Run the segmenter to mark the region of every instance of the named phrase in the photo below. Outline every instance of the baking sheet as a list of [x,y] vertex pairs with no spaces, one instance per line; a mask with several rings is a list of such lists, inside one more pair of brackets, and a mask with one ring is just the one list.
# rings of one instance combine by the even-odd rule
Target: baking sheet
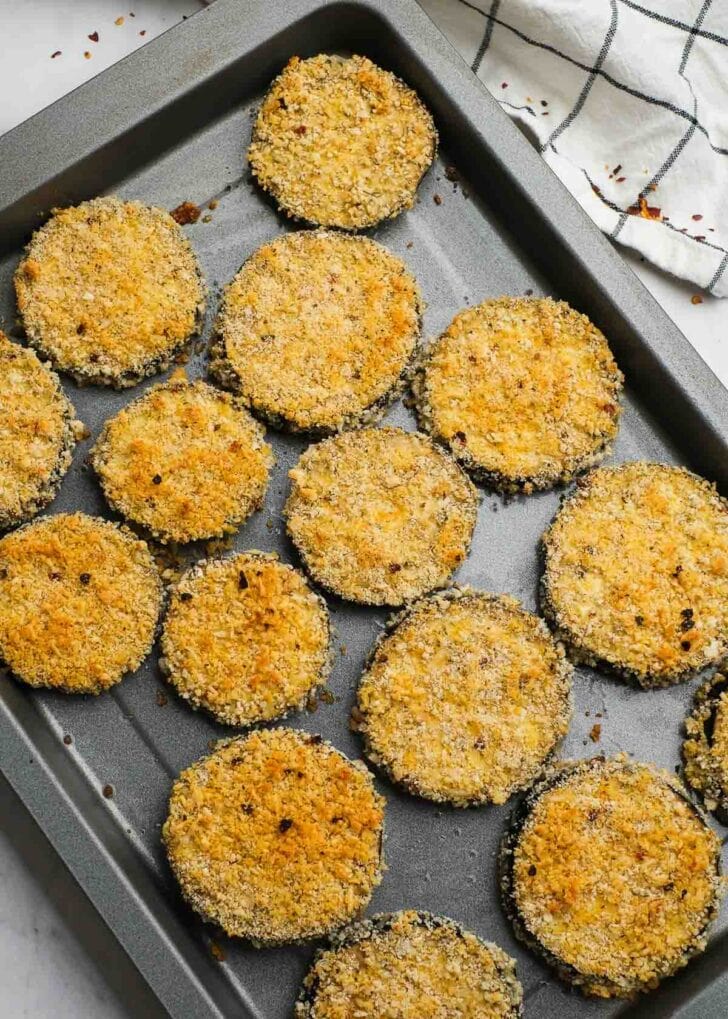
[[[211,289],[205,337],[223,285],[256,247],[292,226],[280,218],[246,174],[244,154],[262,88],[290,55],[335,50],[365,52],[415,85],[435,112],[442,138],[441,154],[422,184],[415,208],[372,234],[402,258],[420,282],[426,301],[425,336],[436,335],[461,307],[495,295],[533,293],[566,297],[603,327],[628,378],[625,413],[611,462],[639,457],[689,465],[723,484],[728,481],[728,395],[411,0],[368,0],[354,5],[295,0],[286,5],[220,0],[0,141],[0,324],[17,339],[10,278],[20,255],[17,244],[54,204],[111,192],[171,208],[185,200],[219,203],[210,220],[186,228]],[[179,899],[158,842],[171,780],[181,769],[207,751],[209,741],[232,732],[183,706],[159,675],[156,650],[136,674],[99,699],[30,692],[9,679],[0,684],[0,764],[173,1016],[247,1016],[264,1019],[288,1017],[312,948],[257,951],[205,929]],[[509,808],[445,809],[413,798],[376,779],[387,800],[385,855],[389,869],[368,911],[415,907],[449,915],[517,957],[528,1017],[680,1016],[707,1019],[728,1013],[728,981],[723,979],[727,909],[723,912],[707,955],[638,1004],[590,1001],[571,993],[515,941],[496,899],[495,855]],[[696,684],[642,693],[583,668],[575,679],[575,715],[562,756],[625,751],[672,769],[678,764],[682,720]],[[471,553],[457,580],[519,597],[529,609],[536,606],[538,538],[558,505],[554,492],[507,500],[484,493]],[[362,746],[347,724],[361,666],[387,614],[328,599],[335,631],[336,660],[329,685],[336,701],[291,717],[287,723],[323,735],[351,757],[360,756]],[[72,468],[49,512],[79,510],[111,516],[84,460],[104,420],[159,378],[122,393],[64,385],[92,436],[77,447]],[[286,561],[297,562],[280,520],[291,468],[307,441],[268,432],[277,458],[264,508],[238,532],[233,547],[277,550]],[[400,401],[384,420],[411,429],[415,419]],[[187,368],[191,377],[204,373],[204,357],[195,354]],[[597,712],[603,730],[598,745],[588,737]],[[443,170],[454,163],[462,178],[455,187]],[[106,783],[115,789],[111,800],[101,795]],[[211,938],[225,958],[212,955]]]

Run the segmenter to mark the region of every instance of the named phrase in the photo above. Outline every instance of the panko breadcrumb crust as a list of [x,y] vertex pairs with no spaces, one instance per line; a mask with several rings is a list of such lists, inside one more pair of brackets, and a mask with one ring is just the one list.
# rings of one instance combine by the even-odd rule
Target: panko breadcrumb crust
[[153,559],[145,543],[122,525],[80,513],[51,515],[28,524],[0,539],[0,656],[17,678],[34,687],[46,687],[69,693],[97,694],[116,684],[125,673],[135,671],[152,648],[163,596],[162,585]]
[[143,378],[165,370],[201,324],[205,301],[205,290],[198,264],[187,237],[166,210],[105,196],[65,209],[54,209],[51,218],[33,234],[14,276],[18,306],[29,342],[52,361],[56,368],[72,375],[76,381],[122,388],[133,386]]
[[304,981],[295,1009],[295,1019],[414,1019],[519,1019],[523,1014],[523,991],[517,978],[515,962],[498,945],[483,941],[451,919],[421,911],[404,910],[396,913],[379,914],[350,926],[331,937],[329,947],[318,952]]
[[450,457],[423,435],[388,426],[343,433],[309,447],[289,474],[292,484],[284,513],[289,534],[311,576],[326,589],[348,600],[365,604],[398,606],[428,591],[443,586],[468,553],[477,514],[478,496],[473,484]]
[[254,412],[274,427],[325,435],[377,421],[388,405],[402,394],[410,377],[421,328],[422,300],[419,287],[402,261],[370,238],[319,230],[284,234],[258,249],[246,262],[226,290],[211,352],[210,371],[222,384],[236,392]]
[[712,484],[681,467],[636,461],[597,469],[579,481],[576,490],[567,497],[542,539],[544,570],[541,583],[542,611],[577,661],[607,669],[644,687],[664,686],[690,678],[697,671],[720,660],[728,650],[728,505]]
[[310,589],[303,576],[291,566],[280,562],[276,554],[250,551],[223,559],[202,561],[186,572],[172,590],[162,633],[160,666],[180,695],[196,708],[203,708],[224,724],[243,726],[284,716],[289,711],[302,708],[313,691],[326,683],[331,660],[329,616],[325,601]]
[[432,117],[415,92],[394,75],[361,56],[344,57],[322,54],[306,59],[293,56],[270,87],[255,121],[248,159],[254,176],[287,215],[317,225],[354,230],[370,227],[411,207],[420,181],[436,155],[437,134]]
[[654,988],[705,948],[708,928],[716,916],[725,888],[720,862],[720,842],[677,779],[651,765],[631,761],[624,756],[561,763],[533,788],[513,816],[500,850],[500,881],[503,905],[518,938],[544,958],[562,978],[586,994],[599,997],[631,997]]
[[0,466],[0,530],[8,529],[33,517],[53,499],[71,462],[74,447],[83,430],[83,424],[76,419],[75,410],[61,388],[59,380],[53,371],[39,361],[35,353],[12,342],[0,331]]
[[351,761],[320,737],[287,728],[252,731],[249,735],[219,742],[214,752],[183,771],[172,789],[168,817],[161,831],[170,863],[187,901],[205,920],[216,923],[229,935],[246,938],[258,946],[270,946],[319,938],[355,918],[368,902],[381,877],[384,806],[363,763]]
[[568,730],[571,714],[571,665],[541,619],[523,609],[514,597],[490,594],[467,587],[456,587],[415,602],[392,619],[378,640],[360,682],[352,724],[364,737],[366,756],[396,782],[418,796],[463,807],[490,802],[501,804],[534,779]]
[[168,382],[157,384],[107,421],[93,448],[90,459],[105,496],[111,507],[164,543],[182,543],[229,534],[263,504],[273,454],[264,440],[264,430],[249,414],[240,401],[200,380],[189,382],[182,370],[176,371]]
[[711,811],[723,825],[728,824],[728,661],[723,661],[714,675],[706,680],[697,690],[693,708],[685,723],[686,735],[682,748],[685,780],[702,798],[707,809]]
[[413,383],[421,427],[449,448],[455,457],[477,480],[499,491],[527,493],[565,483],[600,461],[610,450],[618,429],[623,378],[602,333],[583,315],[562,301],[534,298],[501,297],[461,311],[442,335],[426,351]]

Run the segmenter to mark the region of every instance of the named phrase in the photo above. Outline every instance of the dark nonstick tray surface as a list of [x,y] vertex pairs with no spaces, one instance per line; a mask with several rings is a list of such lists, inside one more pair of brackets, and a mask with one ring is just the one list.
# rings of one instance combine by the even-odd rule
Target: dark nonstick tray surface
[[[494,295],[531,293],[564,297],[591,316],[605,332],[627,377],[626,409],[612,460],[646,458],[687,465],[714,480],[728,495],[728,394],[412,0],[364,0],[356,2],[221,0],[0,139],[0,324],[18,339],[11,279],[23,243],[52,207],[111,192],[172,208],[184,200],[219,203],[210,220],[186,228],[211,286],[206,338],[220,290],[254,248],[289,228],[250,180],[244,162],[253,113],[266,85],[290,56],[337,50],[363,53],[396,72],[418,90],[435,115],[443,144],[436,164],[424,179],[416,207],[373,234],[408,262],[427,299],[425,335],[436,335],[463,306]],[[312,948],[261,951],[218,937],[200,924],[180,900],[160,849],[159,833],[173,776],[207,750],[208,742],[229,732],[186,707],[163,685],[155,654],[110,694],[84,699],[30,691],[9,678],[0,683],[0,765],[173,1017],[289,1017]],[[726,910],[706,954],[654,994],[635,1003],[589,1001],[571,993],[515,941],[497,902],[494,863],[509,808],[440,809],[378,782],[388,801],[385,850],[389,869],[369,911],[416,907],[448,914],[516,956],[529,1017],[677,1016],[704,1019],[728,1015]],[[562,756],[626,751],[674,770],[679,761],[681,724],[696,683],[643,693],[582,668],[575,681],[575,716]],[[558,492],[505,500],[484,492],[473,548],[457,579],[496,592],[510,592],[534,609],[538,571],[536,541],[558,506]],[[322,734],[350,756],[359,757],[362,747],[347,725],[361,665],[387,614],[330,600],[338,648],[330,687],[336,700],[287,723]],[[156,379],[125,393],[66,385],[79,414],[91,430],[49,512],[79,509],[109,513],[83,461],[104,420]],[[235,548],[273,549],[295,562],[280,521],[289,469],[307,443],[269,432],[278,459],[264,508],[236,535]],[[400,401],[386,419],[413,429],[413,414]],[[188,367],[192,376],[204,373],[204,357],[196,354]],[[598,744],[588,737],[598,711],[603,730]],[[453,165],[461,177],[456,187],[444,172]],[[210,950],[213,936],[225,957],[221,962]]]

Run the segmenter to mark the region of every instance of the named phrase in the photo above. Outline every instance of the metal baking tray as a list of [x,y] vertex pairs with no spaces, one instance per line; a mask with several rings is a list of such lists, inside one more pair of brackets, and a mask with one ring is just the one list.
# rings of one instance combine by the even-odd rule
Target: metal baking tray
[[[290,55],[332,51],[363,53],[396,72],[418,90],[435,115],[443,144],[436,164],[423,181],[416,206],[374,234],[406,260],[426,296],[425,334],[435,336],[461,307],[493,295],[532,292],[564,297],[593,318],[607,335],[628,382],[625,413],[613,460],[643,457],[686,464],[728,489],[728,394],[413,0],[286,0],[220,0],[0,139],[0,323],[18,339],[11,281],[21,245],[53,206],[112,192],[172,208],[182,201],[220,201],[210,220],[187,228],[212,289],[205,336],[222,286],[258,245],[289,228],[248,177],[244,159],[253,113],[265,87]],[[164,707],[157,700],[164,688],[154,653],[137,673],[98,699],[32,692],[9,678],[0,682],[0,766],[170,1013],[176,1017],[281,1019],[288,1016],[312,948],[262,950],[221,938],[198,922],[179,897],[161,851],[159,833],[172,778],[226,731],[182,704],[169,690]],[[635,1003],[590,1001],[570,992],[515,941],[496,897],[495,853],[510,808],[439,809],[377,780],[388,801],[385,850],[389,869],[369,911],[416,907],[450,915],[516,956],[529,1016],[540,1017],[674,1016],[707,1019],[728,1014],[726,910],[706,954],[652,995]],[[682,720],[696,683],[643,693],[582,668],[575,682],[576,715],[562,754],[580,756],[624,750],[672,769],[678,764]],[[458,578],[495,592],[510,592],[535,608],[538,537],[556,509],[559,495],[553,492],[505,501],[485,493],[471,553]],[[360,756],[361,746],[346,724],[362,664],[386,614],[330,600],[338,650],[330,686],[336,702],[293,717],[290,724],[322,733],[350,756]],[[80,508],[105,515],[109,511],[83,462],[102,422],[154,380],[125,393],[66,387],[92,437],[79,445],[71,469],[50,512]],[[235,548],[277,549],[288,561],[296,561],[280,523],[288,473],[306,441],[270,433],[278,458],[265,506],[236,536]],[[413,429],[413,415],[399,402],[386,419]],[[588,737],[596,712],[601,712],[602,740],[596,745]],[[204,359],[197,354],[189,365],[191,375],[204,372]],[[451,165],[459,172],[457,188],[444,171]],[[222,961],[211,953],[212,936],[225,956]],[[111,800],[101,794],[106,783],[115,789]]]

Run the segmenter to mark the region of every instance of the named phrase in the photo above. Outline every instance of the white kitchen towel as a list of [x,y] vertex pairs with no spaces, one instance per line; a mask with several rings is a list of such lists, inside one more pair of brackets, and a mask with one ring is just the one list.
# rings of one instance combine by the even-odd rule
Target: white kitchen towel
[[531,131],[545,159],[603,232],[620,243],[635,249],[659,267],[722,296],[728,296],[728,0],[480,0],[421,0],[422,5],[468,60],[503,108]]

